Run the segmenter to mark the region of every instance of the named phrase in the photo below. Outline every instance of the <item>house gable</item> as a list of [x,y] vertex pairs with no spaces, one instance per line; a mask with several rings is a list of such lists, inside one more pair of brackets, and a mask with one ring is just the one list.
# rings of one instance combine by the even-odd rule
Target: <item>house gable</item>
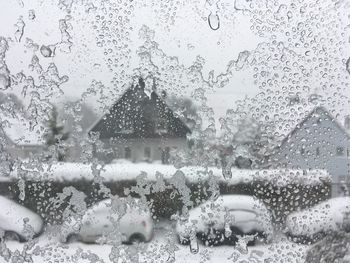
[[186,138],[186,135],[191,132],[188,127],[181,121],[158,95],[154,90],[149,97],[144,90],[144,84],[142,79],[140,79],[139,84],[135,86],[130,87],[122,96],[111,108],[108,113],[103,116],[93,127],[89,132],[98,133],[101,139],[138,138]]
[[282,142],[276,154],[271,159],[275,166],[284,166],[290,168],[306,169],[310,168],[327,169],[329,172],[339,174],[347,165],[347,158],[349,142],[349,136],[345,130],[332,116],[325,108],[320,106],[311,111],[288,135]]

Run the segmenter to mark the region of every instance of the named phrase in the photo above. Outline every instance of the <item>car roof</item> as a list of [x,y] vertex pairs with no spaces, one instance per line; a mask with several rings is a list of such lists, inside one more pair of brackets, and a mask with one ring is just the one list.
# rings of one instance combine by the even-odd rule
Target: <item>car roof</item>
[[[133,198],[129,197],[127,198],[123,197],[119,197],[115,200],[121,201],[122,204],[126,205],[128,209],[133,208],[138,208],[143,207],[139,198]],[[108,210],[111,208],[112,200],[111,198],[107,198],[109,199],[105,199],[93,205],[89,208],[88,207],[88,211],[97,211]],[[137,206],[134,205],[136,204]]]
[[214,201],[209,200],[201,205],[199,206],[201,207],[206,206],[210,206],[211,203],[222,206],[228,209],[229,210],[241,210],[254,212],[259,210],[263,210],[265,211],[267,210],[263,203],[254,197],[249,195],[221,195]]

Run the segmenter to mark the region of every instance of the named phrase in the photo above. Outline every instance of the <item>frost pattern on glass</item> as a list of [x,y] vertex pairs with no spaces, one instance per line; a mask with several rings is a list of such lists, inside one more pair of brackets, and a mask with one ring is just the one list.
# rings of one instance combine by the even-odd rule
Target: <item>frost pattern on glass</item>
[[[299,157],[309,166],[315,161],[333,158],[346,159],[349,151],[342,144],[331,150],[327,147],[344,134],[332,125],[346,116],[349,63],[347,4],[343,1],[232,1],[151,1],[147,2],[125,1],[90,1],[60,0],[55,2],[61,13],[56,23],[56,39],[46,32],[45,41],[30,35],[30,24],[40,21],[42,13],[21,1],[16,2],[22,11],[9,36],[0,36],[0,91],[0,127],[1,171],[5,182],[13,180],[9,193],[22,205],[29,206],[44,218],[46,243],[34,237],[41,220],[34,216],[19,220],[20,232],[28,241],[22,246],[6,241],[22,238],[11,231],[2,231],[0,255],[8,262],[33,261],[39,257],[45,261],[76,262],[80,260],[91,262],[174,262],[178,260],[207,262],[224,260],[246,262],[300,261],[316,256],[345,257],[343,249],[335,256],[329,247],[300,245],[323,238],[322,229],[312,235],[319,214],[325,220],[339,209],[344,212],[332,224],[327,220],[324,227],[333,232],[323,241],[336,245],[348,242],[345,232],[349,215],[348,198],[344,197],[334,203],[322,200],[329,196],[332,176],[326,171],[327,162],[317,163],[316,170],[293,164]],[[151,116],[152,108],[147,102],[167,103],[191,131],[184,140],[189,146],[184,150],[159,144],[155,147],[144,147],[145,137],[139,147],[144,163],[135,164],[134,148],[127,144],[119,153],[113,145],[122,145],[137,126],[126,117],[121,120],[124,139],[120,141],[102,137],[103,131],[88,134],[100,114],[105,121],[109,112],[113,115],[112,102],[130,88],[137,90],[135,98],[139,103],[135,108],[145,105],[144,118]],[[185,17],[189,28],[193,20],[206,29],[210,38],[233,31],[242,17],[246,18],[250,30],[260,41],[254,49],[236,52],[222,72],[207,71],[205,55],[198,54],[190,64],[166,50],[162,34],[170,36]],[[259,94],[236,101],[218,121],[208,95],[233,85],[234,77],[245,72],[251,77]],[[94,78],[77,101],[52,105],[53,99],[64,99],[66,89],[75,89],[70,76],[76,69],[63,67],[71,57],[92,66],[89,73],[99,71],[107,75]],[[103,251],[80,244],[61,244],[56,240],[67,234],[65,241],[82,241],[84,230],[100,224],[103,231],[94,237],[94,242],[107,248]],[[132,225],[133,208],[143,220],[132,226],[134,230],[141,225],[146,229],[154,224],[154,235],[149,244],[145,233],[136,232],[129,236],[122,224],[126,220]],[[260,217],[266,230],[255,234],[247,233],[239,224],[247,223],[259,210],[270,211]],[[92,31],[95,51],[103,54],[101,59],[95,62],[87,43],[77,50],[79,43],[91,40],[77,38],[81,25]],[[170,129],[164,112],[160,112],[158,121],[151,125],[147,122],[138,133],[154,129],[161,137]],[[262,203],[247,208],[248,202],[238,208],[226,209],[244,200],[241,191]],[[16,67],[7,61],[20,46],[25,46],[25,54]],[[150,22],[140,26],[135,21],[144,9],[150,10]],[[235,192],[225,210],[214,203]],[[24,158],[7,153],[10,148],[30,153]],[[172,38],[179,46],[184,45],[189,51],[196,50],[195,45]],[[147,163],[156,150],[163,165]],[[296,149],[279,153],[287,139]],[[35,138],[41,137],[42,149],[31,152],[36,145]],[[229,241],[230,248],[224,251],[214,246]],[[92,212],[104,214],[94,222],[88,218]],[[344,193],[348,195],[347,177],[341,178]],[[18,135],[12,142],[5,132],[11,130]],[[263,242],[262,249],[248,246],[254,242]],[[126,98],[125,109],[130,112],[133,107]],[[94,208],[102,200],[109,200],[105,206]],[[99,154],[109,157],[111,163],[98,158]],[[136,53],[132,46],[133,41],[140,42]],[[123,163],[118,159],[121,155],[129,160]],[[315,143],[322,135],[328,138]],[[315,209],[311,217],[308,209]],[[298,134],[294,143],[292,134]],[[93,108],[87,103],[94,100]],[[218,38],[217,49],[222,44]],[[299,138],[298,129],[304,133]],[[36,218],[36,225],[30,218]]]

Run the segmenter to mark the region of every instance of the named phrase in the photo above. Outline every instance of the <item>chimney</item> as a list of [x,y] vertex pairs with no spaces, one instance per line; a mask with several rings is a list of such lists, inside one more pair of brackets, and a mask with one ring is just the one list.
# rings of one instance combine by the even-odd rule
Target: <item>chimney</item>
[[151,96],[151,100],[155,102],[157,101],[157,95],[155,91],[152,91]]
[[139,86],[143,91],[145,87],[145,83],[142,77],[140,77],[139,80]]
[[153,82],[152,89],[153,92],[156,92],[157,88],[156,82],[156,78],[153,78]]
[[346,117],[345,115],[344,126],[346,130],[350,130],[350,115],[347,115]]
[[152,90],[151,95],[151,100],[155,102],[157,101],[157,98],[156,89],[157,91],[156,86],[156,78],[153,78]]

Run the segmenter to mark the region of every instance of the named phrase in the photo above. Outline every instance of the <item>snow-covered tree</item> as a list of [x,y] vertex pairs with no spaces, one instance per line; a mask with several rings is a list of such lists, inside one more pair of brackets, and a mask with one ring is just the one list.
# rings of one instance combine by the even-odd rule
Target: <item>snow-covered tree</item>
[[221,156],[228,162],[230,162],[226,159],[230,159],[231,163],[239,168],[258,168],[265,167],[269,165],[268,161],[270,156],[273,154],[280,142],[280,138],[274,132],[276,128],[274,121],[257,119],[252,112],[247,109],[243,111],[233,110],[228,111],[225,117],[220,119],[221,126],[221,130],[218,141],[221,146],[231,147],[233,152],[229,155]]

